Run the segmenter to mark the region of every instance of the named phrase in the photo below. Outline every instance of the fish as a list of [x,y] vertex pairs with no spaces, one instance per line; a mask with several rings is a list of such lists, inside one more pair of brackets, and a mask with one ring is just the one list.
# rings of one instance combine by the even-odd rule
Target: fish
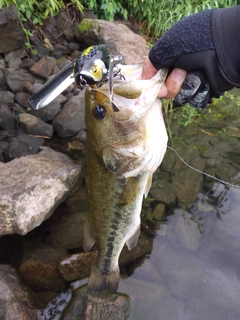
[[[84,88],[87,85],[91,85],[96,84],[100,85],[107,81],[108,76],[108,72],[110,61],[111,56],[107,47],[105,44],[91,46],[81,52],[77,59],[76,59],[71,62],[54,76],[43,85],[43,87],[31,96],[28,101],[29,105],[34,109],[39,109],[44,107],[54,100],[57,96],[70,86],[74,81],[80,88]],[[120,63],[122,60],[122,56],[118,55],[119,56],[114,56],[113,62],[113,66]]]
[[[125,244],[130,251],[137,243],[140,233],[140,216],[143,198],[147,196],[152,183],[152,175],[162,162],[167,146],[168,137],[162,113],[161,102],[157,95],[167,76],[167,69],[162,69],[151,79],[138,81],[137,77],[141,74],[142,64],[136,65],[118,65],[121,69],[121,74],[113,79],[111,97],[108,83],[101,86],[93,85],[85,90],[85,112],[87,157],[86,178],[86,187],[88,203],[88,213],[84,228],[84,237],[83,247],[86,252],[90,251],[95,244],[98,251],[97,263],[92,267],[88,283],[88,293],[94,294],[104,290],[117,291],[120,279],[119,264],[119,256]],[[119,110],[116,112],[112,106],[112,100]]]

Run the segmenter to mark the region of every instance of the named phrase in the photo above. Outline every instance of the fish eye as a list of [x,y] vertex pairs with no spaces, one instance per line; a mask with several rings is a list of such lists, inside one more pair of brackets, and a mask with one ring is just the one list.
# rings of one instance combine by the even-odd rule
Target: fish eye
[[93,113],[94,117],[98,120],[103,120],[106,116],[106,110],[103,106],[99,105],[96,105],[93,111]]

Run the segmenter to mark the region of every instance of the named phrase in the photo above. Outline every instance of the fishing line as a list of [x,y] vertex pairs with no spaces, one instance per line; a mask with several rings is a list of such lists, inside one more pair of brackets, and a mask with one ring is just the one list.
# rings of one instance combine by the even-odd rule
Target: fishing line
[[193,167],[186,162],[179,154],[176,150],[169,146],[167,146],[171,151],[175,152],[175,153],[178,157],[185,165],[193,170],[203,174],[209,177],[226,185],[237,188],[238,189],[240,189],[240,186],[233,184],[227,182],[213,176],[196,168]]

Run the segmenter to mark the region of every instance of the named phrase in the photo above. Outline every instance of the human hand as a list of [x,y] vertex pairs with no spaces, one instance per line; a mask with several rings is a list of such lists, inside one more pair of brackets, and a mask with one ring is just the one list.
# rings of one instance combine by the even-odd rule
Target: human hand
[[[211,101],[213,97],[218,97],[235,86],[240,87],[240,64],[239,59],[240,51],[238,44],[239,24],[238,19],[240,6],[224,9],[207,10],[185,18],[177,23],[159,39],[154,48],[150,50],[149,57],[144,64],[142,74],[142,78],[153,76],[160,68],[169,67],[169,75],[166,81],[165,86],[161,89],[160,96],[168,98],[175,97],[175,101],[177,105],[182,105],[189,103],[194,107],[204,107]],[[187,71],[187,76],[182,84],[180,92],[176,95],[177,89],[181,81],[175,82],[175,89],[169,89],[173,84],[174,75],[180,74],[180,69]]]
[[[187,75],[187,71],[177,68],[175,68],[168,76],[164,84],[159,92],[158,96],[167,99],[171,99],[176,97],[180,90],[185,79]],[[157,72],[158,70],[154,67],[148,57],[146,59],[143,65],[141,79],[149,79],[153,77]]]

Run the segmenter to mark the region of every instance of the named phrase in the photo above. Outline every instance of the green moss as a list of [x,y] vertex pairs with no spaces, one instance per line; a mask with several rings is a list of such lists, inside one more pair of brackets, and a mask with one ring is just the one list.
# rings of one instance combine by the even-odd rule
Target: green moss
[[78,38],[82,38],[83,37],[87,34],[89,30],[96,29],[98,32],[99,28],[99,25],[97,21],[96,20],[88,19],[83,19],[79,25],[78,26],[76,31],[76,35]]

